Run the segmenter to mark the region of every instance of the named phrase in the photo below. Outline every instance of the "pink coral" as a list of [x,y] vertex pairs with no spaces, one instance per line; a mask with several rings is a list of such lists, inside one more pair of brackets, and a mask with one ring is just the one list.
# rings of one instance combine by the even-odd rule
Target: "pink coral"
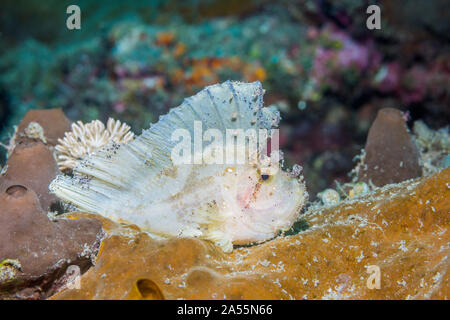
[[408,71],[403,78],[402,85],[399,91],[400,97],[403,103],[408,104],[420,102],[422,100],[423,100],[427,92],[427,84],[429,76],[428,72],[422,67],[418,66],[415,66]]
[[398,88],[399,83],[402,70],[400,64],[397,62],[393,62],[381,67],[375,79],[377,89],[381,92],[385,93],[392,92]]
[[350,69],[355,70],[359,73],[373,69],[380,63],[381,55],[375,49],[372,41],[358,42],[351,38],[350,35],[334,27],[327,26],[321,31],[320,36],[322,40],[316,50],[313,65],[312,77],[320,84],[325,84],[335,86],[336,84],[332,77],[338,76],[344,71]]

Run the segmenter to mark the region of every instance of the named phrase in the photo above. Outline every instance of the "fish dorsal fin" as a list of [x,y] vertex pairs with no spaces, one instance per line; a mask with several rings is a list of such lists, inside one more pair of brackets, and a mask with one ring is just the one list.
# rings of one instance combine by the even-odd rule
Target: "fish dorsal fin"
[[247,83],[227,81],[221,84],[212,85],[205,88],[197,94],[184,100],[180,106],[171,110],[168,114],[161,116],[158,122],[154,124],[140,136],[137,140],[142,140],[158,147],[156,152],[159,152],[159,157],[164,158],[169,162],[170,156],[170,152],[176,142],[171,142],[171,135],[175,129],[183,129],[188,130],[192,137],[194,136],[194,122],[199,120],[202,124],[202,130],[217,129],[221,131],[225,137],[225,129],[270,129],[277,126],[280,118],[278,111],[270,108],[264,108],[263,101],[263,90],[260,82]]
[[171,110],[168,114],[161,116],[158,122],[152,125],[132,142],[119,145],[112,143],[85,158],[74,170],[74,177],[60,175],[51,183],[51,189],[59,198],[74,205],[79,209],[102,214],[105,208],[104,201],[126,201],[124,190],[133,190],[135,196],[145,198],[149,201],[160,199],[164,193],[168,195],[177,193],[183,184],[160,183],[164,180],[171,180],[170,176],[162,177],[161,173],[172,167],[171,152],[177,142],[171,139],[173,131],[177,129],[184,129],[190,132],[192,137],[194,132],[194,121],[201,121],[203,130],[212,129],[219,129],[224,135],[226,129],[270,129],[277,126],[280,118],[277,110],[263,107],[263,90],[260,82],[246,83],[229,81],[207,87],[195,95],[184,100],[181,105]]

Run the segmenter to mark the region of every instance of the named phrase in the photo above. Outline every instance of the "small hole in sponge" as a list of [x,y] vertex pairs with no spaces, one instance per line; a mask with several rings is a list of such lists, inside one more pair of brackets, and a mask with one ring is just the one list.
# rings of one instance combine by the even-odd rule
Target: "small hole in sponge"
[[136,286],[141,296],[141,299],[148,300],[164,300],[164,297],[159,287],[152,281],[148,279],[141,279],[136,282]]
[[11,186],[6,189],[6,193],[11,196],[15,198],[19,198],[24,196],[27,192],[27,188],[25,186],[19,185],[15,185]]

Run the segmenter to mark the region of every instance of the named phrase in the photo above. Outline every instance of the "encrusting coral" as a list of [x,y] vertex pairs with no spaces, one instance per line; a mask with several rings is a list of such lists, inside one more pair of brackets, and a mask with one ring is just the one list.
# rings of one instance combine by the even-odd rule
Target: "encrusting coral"
[[[123,226],[104,218],[100,218],[107,233],[94,266],[81,277],[81,290],[71,289],[64,290],[55,295],[53,299],[269,299],[449,299],[449,250],[448,235],[450,201],[449,190],[450,169],[445,169],[432,176],[377,188],[375,192],[328,207],[310,208],[304,217],[310,228],[292,236],[282,236],[258,246],[236,248],[231,254],[224,254],[210,243],[197,239],[187,238],[164,240],[154,240],[134,225]],[[371,286],[370,278],[379,267],[380,284],[379,288]],[[149,296],[137,291],[143,286],[151,289]],[[72,213],[77,217],[86,217],[86,213]]]
[[47,140],[44,133],[44,130],[40,124],[36,122],[30,122],[26,129],[24,130],[25,132],[26,137],[30,138],[31,139],[38,139],[42,141],[42,142],[46,144],[47,142]]
[[61,171],[74,168],[85,155],[89,155],[94,151],[106,146],[111,141],[118,143],[128,143],[134,139],[134,133],[130,131],[130,126],[117,120],[109,118],[106,127],[99,119],[86,124],[80,121],[76,123],[72,124],[72,131],[66,132],[63,139],[58,139],[58,143],[55,148],[58,166]]
[[449,126],[436,130],[430,129],[423,121],[419,120],[414,123],[413,129],[415,141],[421,153],[421,162],[423,175],[429,175],[438,172],[441,167],[445,166],[445,160],[450,152],[450,141]]

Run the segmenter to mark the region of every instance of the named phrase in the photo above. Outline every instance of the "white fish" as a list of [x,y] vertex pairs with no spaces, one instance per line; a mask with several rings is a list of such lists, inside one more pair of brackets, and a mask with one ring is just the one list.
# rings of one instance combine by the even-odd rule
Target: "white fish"
[[[135,224],[155,237],[196,237],[212,241],[227,252],[232,250],[234,244],[247,244],[265,241],[274,237],[282,230],[288,230],[297,219],[308,196],[301,175],[297,172],[287,172],[280,170],[269,171],[261,163],[227,164],[189,164],[175,164],[170,154],[178,142],[171,139],[174,130],[184,128],[194,137],[194,121],[201,121],[203,130],[217,129],[225,135],[226,129],[270,129],[278,125],[279,113],[276,109],[263,107],[263,90],[260,82],[246,83],[228,82],[207,87],[197,94],[187,99],[178,107],[173,109],[129,144],[111,144],[85,158],[74,170],[74,176],[59,175],[49,187],[59,198],[81,210],[102,215],[115,221]],[[227,144],[221,151],[226,152]]]

